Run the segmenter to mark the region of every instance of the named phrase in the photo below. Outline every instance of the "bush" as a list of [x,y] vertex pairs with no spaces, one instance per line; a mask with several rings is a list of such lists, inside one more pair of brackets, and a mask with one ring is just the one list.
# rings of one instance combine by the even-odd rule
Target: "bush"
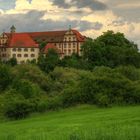
[[95,96],[97,105],[101,107],[106,107],[110,106],[110,100],[108,96],[106,96],[108,95],[98,94]]
[[20,79],[25,79],[37,85],[43,90],[47,92],[50,90],[50,86],[51,82],[46,74],[39,69],[40,68],[34,65],[28,64],[24,64],[22,65],[17,65],[16,67],[12,68],[12,75],[17,79],[22,80]]
[[75,87],[71,88],[69,88],[64,90],[60,96],[60,97],[62,101],[63,107],[67,107],[82,103],[80,96],[81,95],[77,88]]
[[46,101],[46,109],[49,110],[58,110],[59,108],[63,108],[62,101],[60,97],[58,96],[54,96],[56,97],[50,98]]
[[10,69],[11,68],[5,65],[1,64],[0,65],[0,91],[3,90],[5,90],[12,82],[12,77]]
[[8,105],[5,111],[5,116],[11,119],[17,119],[15,120],[20,119],[27,117],[31,112],[32,111],[31,106],[27,101],[17,101],[15,102],[14,102]]
[[128,67],[124,66],[119,66],[121,67],[116,68],[115,72],[119,72],[120,73],[129,79],[133,81],[135,81],[140,80],[140,70],[136,68],[133,66],[126,66]]
[[42,90],[37,86],[39,85],[34,84],[31,82],[27,80],[15,80],[12,86],[12,88],[14,88],[17,92],[19,94],[23,95],[26,99],[30,98],[34,98],[34,97],[42,95],[40,94],[43,93]]
[[83,102],[87,103],[91,103],[103,106],[106,106],[114,104],[123,104],[121,103],[130,104],[135,104],[139,102],[140,100],[140,89],[139,84],[136,84],[136,81],[135,83],[126,77],[120,73],[115,71],[114,69],[108,69],[104,67],[100,67],[102,68],[98,68],[91,74],[85,75],[81,81],[80,81],[79,85],[81,92],[80,92]]

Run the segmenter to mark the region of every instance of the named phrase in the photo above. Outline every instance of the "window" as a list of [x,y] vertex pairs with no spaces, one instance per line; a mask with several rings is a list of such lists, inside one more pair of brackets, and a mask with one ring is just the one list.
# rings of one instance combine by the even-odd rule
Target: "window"
[[77,38],[73,37],[73,41],[76,41],[76,39]]
[[15,52],[16,50],[16,48],[11,49]]
[[21,54],[17,54],[17,57],[21,57],[22,55]]
[[6,51],[6,48],[3,48],[3,51]]
[[35,54],[31,54],[31,57],[35,57]]
[[6,57],[6,54],[2,54],[2,57]]
[[71,54],[71,50],[68,50],[68,53]]
[[24,54],[24,57],[28,57],[28,54]]
[[28,52],[28,49],[26,48],[23,50],[26,52]]
[[34,52],[35,51],[34,48],[31,48],[31,52]]
[[73,42],[73,46],[77,45],[75,44],[77,43]]
[[71,43],[67,44],[69,45],[69,48],[71,48]]
[[20,48],[18,48],[18,52],[21,52],[23,50]]
[[71,41],[71,37],[69,37],[69,41]]
[[13,54],[14,59],[16,56],[16,54]]
[[66,42],[64,45],[64,48],[66,48]]
[[76,51],[77,50],[73,49],[73,53],[76,53]]

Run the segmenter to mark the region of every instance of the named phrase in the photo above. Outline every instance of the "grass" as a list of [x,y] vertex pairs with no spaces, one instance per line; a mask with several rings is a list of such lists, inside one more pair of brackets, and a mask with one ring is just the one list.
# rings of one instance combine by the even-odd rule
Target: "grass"
[[108,109],[94,107],[96,106],[82,105],[84,106],[80,106],[72,108],[54,112],[50,112],[43,114],[39,115],[35,115],[27,119],[18,121],[5,122],[1,122],[0,125],[0,140],[140,140],[140,106],[120,107],[106,108]]

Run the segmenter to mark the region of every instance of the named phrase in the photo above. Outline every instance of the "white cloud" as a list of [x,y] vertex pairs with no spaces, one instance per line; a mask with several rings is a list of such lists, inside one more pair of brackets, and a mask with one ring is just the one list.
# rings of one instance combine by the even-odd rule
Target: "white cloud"
[[[45,21],[46,20],[50,20],[55,22],[57,28],[57,20],[60,24],[60,21],[65,22],[74,20],[85,21],[93,23],[93,26],[96,22],[104,25],[99,30],[95,29],[89,30],[85,24],[85,29],[87,28],[88,29],[83,32],[82,33],[88,36],[90,36],[94,38],[100,35],[104,32],[108,30],[114,30],[115,32],[119,31],[125,33],[128,38],[137,42],[140,43],[139,39],[140,35],[140,22],[129,22],[125,21],[121,15],[119,16],[114,13],[113,9],[102,10],[93,12],[90,8],[81,8],[71,7],[68,9],[63,9],[63,8],[56,5],[53,5],[51,1],[49,0],[32,0],[31,4],[28,0],[16,0],[15,7],[16,8],[5,11],[0,10],[0,16],[13,15],[25,14],[32,10],[43,11],[44,11],[44,15],[42,17],[38,17]],[[118,8],[123,8],[136,7],[140,6],[138,2],[134,4],[132,2],[126,3],[128,4],[119,2],[116,6]],[[111,5],[111,0],[98,0],[106,4],[110,3]],[[65,0],[67,4],[68,3],[71,3],[71,0]],[[78,30],[79,29],[81,28],[76,25]],[[29,22],[26,19],[25,20],[25,22]],[[84,25],[81,25],[83,26],[82,29]]]

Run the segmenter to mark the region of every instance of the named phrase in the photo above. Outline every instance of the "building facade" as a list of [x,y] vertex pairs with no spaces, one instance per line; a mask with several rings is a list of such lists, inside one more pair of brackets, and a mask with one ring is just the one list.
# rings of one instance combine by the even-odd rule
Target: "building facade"
[[[51,47],[52,48],[57,48],[58,52],[60,53],[61,57],[68,56],[72,55],[73,53],[81,55],[81,46],[85,41],[86,38],[83,36],[76,30],[71,29],[63,31],[58,31],[38,32],[30,32],[20,33],[16,33],[16,29],[13,25],[11,28],[11,32],[9,33],[2,33],[0,37],[0,58],[2,61],[6,61],[14,57],[17,59],[18,63],[23,63],[27,61],[28,60],[37,60],[40,53],[46,53],[47,52],[46,49]],[[44,43],[42,42],[46,43],[45,49],[44,48],[41,50],[40,51],[39,44]],[[44,52],[43,51],[43,50],[46,50]]]

